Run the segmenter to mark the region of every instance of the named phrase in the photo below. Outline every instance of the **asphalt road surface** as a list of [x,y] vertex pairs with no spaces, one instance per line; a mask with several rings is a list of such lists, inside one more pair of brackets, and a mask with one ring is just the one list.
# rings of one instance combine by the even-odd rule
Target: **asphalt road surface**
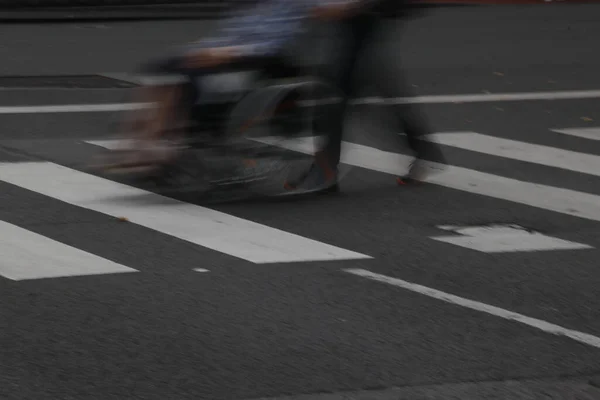
[[[531,7],[466,8],[437,10],[402,27],[390,22],[373,54],[365,55],[365,69],[391,86],[401,63],[448,158],[449,169],[419,187],[397,187],[393,174],[404,172],[410,154],[387,125],[389,116],[381,106],[357,106],[350,117],[344,164],[356,166],[342,183],[342,194],[281,203],[228,204],[209,208],[172,201],[85,173],[78,167],[92,156],[108,150],[91,141],[107,139],[120,112],[94,110],[90,105],[122,103],[127,85],[92,75],[130,74],[138,62],[171,45],[201,37],[214,22],[195,21],[83,24],[5,25],[0,30],[0,297],[1,354],[0,395],[2,399],[336,399],[600,399],[600,55],[598,48],[600,6]],[[71,75],[71,84],[39,75]],[[364,95],[377,96],[377,90],[366,82]],[[47,109],[47,105],[69,105],[66,110]]]

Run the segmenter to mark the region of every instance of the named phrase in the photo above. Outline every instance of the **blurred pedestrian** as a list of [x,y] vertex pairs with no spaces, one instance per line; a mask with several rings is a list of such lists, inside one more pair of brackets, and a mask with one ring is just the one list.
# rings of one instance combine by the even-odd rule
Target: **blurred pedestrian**
[[[313,14],[318,19],[337,23],[341,31],[341,54],[334,77],[334,82],[342,92],[343,98],[327,125],[327,134],[325,146],[316,154],[315,161],[307,171],[297,178],[289,180],[286,184],[289,189],[295,189],[317,191],[338,191],[337,168],[340,161],[342,139],[344,128],[344,118],[350,97],[356,94],[355,75],[359,57],[373,42],[374,33],[382,24],[385,19],[409,17],[416,9],[404,0],[351,0],[346,2],[334,4],[326,3],[316,7]],[[419,140],[431,132],[415,104],[392,104],[396,123],[395,130],[404,132],[409,146],[415,153],[415,159],[406,176],[397,177],[397,183],[403,184],[424,180],[431,171],[425,159],[444,164],[444,158],[438,146],[431,141]],[[389,98],[398,97],[398,93],[392,93],[393,87],[398,87],[403,97],[410,97],[410,91],[398,72],[393,78],[395,85],[379,80],[375,82],[379,87],[380,93]]]
[[[199,82],[197,78],[213,72],[235,63],[254,66],[263,70],[273,71],[275,75],[282,67],[282,56],[284,49],[292,44],[303,30],[303,23],[310,18],[310,12],[317,6],[322,4],[329,5],[348,0],[259,0],[250,6],[242,9],[220,22],[213,35],[176,48],[170,53],[161,56],[144,64],[140,72],[146,79],[147,84],[135,93],[135,102],[155,104],[157,106],[149,111],[136,109],[125,123],[123,129],[127,134],[134,133],[138,143],[138,151],[128,154],[122,165],[148,164],[166,160],[173,157],[173,150],[156,142],[171,132],[177,118],[186,83]],[[200,92],[203,88],[196,84],[195,89]]]

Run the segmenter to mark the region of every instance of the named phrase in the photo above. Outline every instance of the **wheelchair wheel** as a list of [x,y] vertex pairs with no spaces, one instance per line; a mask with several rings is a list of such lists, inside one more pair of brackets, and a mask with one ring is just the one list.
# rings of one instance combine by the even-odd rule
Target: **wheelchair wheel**
[[272,81],[263,87],[248,94],[231,110],[225,131],[228,143],[234,151],[238,151],[240,156],[246,167],[243,172],[246,177],[254,177],[247,189],[257,196],[278,196],[291,194],[284,184],[290,176],[296,176],[313,162],[316,151],[322,147],[324,137],[314,130],[321,119],[325,120],[337,103],[330,101],[340,95],[332,85],[323,81],[303,79]]

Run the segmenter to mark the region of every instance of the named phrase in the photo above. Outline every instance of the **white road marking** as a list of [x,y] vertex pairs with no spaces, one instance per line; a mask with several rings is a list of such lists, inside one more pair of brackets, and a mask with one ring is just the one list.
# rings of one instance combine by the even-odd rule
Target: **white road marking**
[[546,146],[505,139],[472,132],[446,132],[427,135],[441,144],[471,151],[522,161],[593,175],[600,176],[600,156],[572,151]]
[[76,276],[110,274],[136,272],[138,271],[84,251],[59,242],[3,221],[0,222],[0,275],[15,281]]
[[593,140],[600,140],[600,128],[596,127],[591,128],[581,128],[559,129],[552,129],[552,131],[559,133],[565,134],[582,138]]
[[362,269],[345,269],[344,271],[351,274],[398,287],[453,304],[499,317],[508,320],[518,322],[551,334],[559,336],[564,336],[576,341],[596,348],[600,348],[600,338],[592,335],[562,327],[545,321],[533,318],[504,309],[483,303],[467,299],[435,289],[387,276],[375,273]]
[[490,226],[473,226],[469,227],[439,226],[440,229],[454,232],[457,235],[451,236],[442,236],[432,237],[432,239],[443,242],[486,253],[537,251],[560,250],[591,249],[592,247],[587,245],[543,235],[537,232],[530,232],[519,226],[513,225],[492,225]]
[[370,102],[377,103],[381,102],[395,104],[433,104],[456,103],[470,103],[493,102],[515,101],[566,100],[583,99],[600,98],[600,90],[583,90],[579,91],[558,91],[526,92],[487,94],[442,95],[434,95],[385,99],[371,98],[359,99],[364,105]]
[[209,272],[209,270],[208,269],[200,268],[197,268],[193,269],[193,271],[203,273]]
[[48,162],[33,163],[0,163],[0,180],[59,200],[71,204],[115,217],[125,217],[131,222],[168,235],[255,263],[275,263],[359,259],[367,259],[371,257],[306,238],[200,206],[178,201]]
[[106,139],[102,140],[89,140],[84,142],[92,145],[104,148],[110,150],[115,150],[129,148],[132,142],[126,139]]
[[[600,196],[575,191],[567,189],[521,181],[465,168],[450,165],[446,166],[434,163],[428,163],[433,167],[446,169],[443,173],[429,177],[426,182],[454,189],[509,201],[556,212],[596,221],[600,221]],[[341,161],[346,164],[395,175],[400,175],[406,173],[408,167],[413,158],[409,156],[384,151],[370,147],[347,142],[343,142],[343,149]],[[261,142],[282,145],[288,149],[310,154],[314,151],[312,140],[300,139],[281,142],[267,138],[260,138]]]
[[0,106],[0,114],[21,114],[44,113],[68,113],[91,112],[114,112],[134,110],[147,108],[151,105],[140,103],[116,103],[112,104],[89,104],[67,105],[49,105],[27,106]]
[[[600,98],[600,90],[579,90],[581,91],[524,92],[487,94],[465,94],[433,95],[409,97],[387,98],[371,97],[352,99],[351,104],[445,104],[493,102],[518,101],[533,101],[568,100]],[[115,104],[93,104],[59,105],[15,106],[6,106],[0,107],[0,114],[47,113],[106,112],[123,111],[147,107],[151,104],[139,103],[117,103]]]

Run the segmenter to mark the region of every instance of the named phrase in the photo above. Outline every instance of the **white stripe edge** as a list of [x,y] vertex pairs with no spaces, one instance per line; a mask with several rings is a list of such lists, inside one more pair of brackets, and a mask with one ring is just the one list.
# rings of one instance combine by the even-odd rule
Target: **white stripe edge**
[[508,320],[517,322],[554,335],[567,337],[580,343],[588,345],[600,349],[600,338],[589,334],[567,328],[538,319],[529,317],[518,313],[487,304],[464,298],[435,289],[388,276],[375,273],[362,269],[343,269],[344,272],[375,281],[384,283],[411,291],[449,303],[502,318]]
[[[368,97],[355,99],[349,103],[358,105],[365,104],[377,105],[400,104],[449,104],[515,101],[568,100],[600,98],[600,90],[581,90],[577,91],[533,92],[487,94],[464,94],[432,95],[392,98]],[[0,114],[48,113],[106,112],[125,111],[151,107],[150,103],[116,103],[112,104],[78,104],[66,105],[0,106]]]

